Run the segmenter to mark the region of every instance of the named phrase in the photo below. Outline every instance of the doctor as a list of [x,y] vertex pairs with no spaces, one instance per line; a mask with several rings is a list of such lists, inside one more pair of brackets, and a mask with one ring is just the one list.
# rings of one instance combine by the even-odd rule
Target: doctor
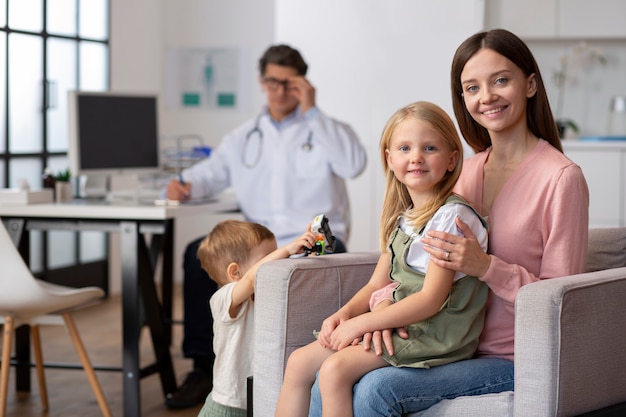
[[[178,200],[217,195],[229,186],[233,188],[242,212],[247,220],[263,224],[275,234],[279,246],[286,244],[301,234],[303,228],[318,214],[325,214],[337,240],[335,252],[345,251],[350,225],[350,212],[345,180],[358,176],[366,167],[366,151],[350,126],[326,115],[316,106],[314,86],[305,78],[308,67],[298,51],[286,45],[276,45],[270,47],[259,60],[259,83],[268,100],[260,114],[227,134],[209,158],[182,172],[181,180],[172,180],[167,188],[167,198]],[[194,370],[188,374],[178,391],[167,396],[166,405],[170,408],[186,408],[202,403],[212,388],[212,321],[207,301],[217,288],[201,268],[195,254],[201,238],[187,246],[184,263],[184,329],[183,352],[185,356],[194,360]]]

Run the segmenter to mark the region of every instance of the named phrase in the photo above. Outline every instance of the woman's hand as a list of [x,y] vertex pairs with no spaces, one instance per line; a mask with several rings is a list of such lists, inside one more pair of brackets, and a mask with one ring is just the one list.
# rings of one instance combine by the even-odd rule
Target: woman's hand
[[379,330],[369,333],[364,334],[362,339],[364,349],[369,352],[372,343],[374,346],[374,351],[378,356],[382,355],[384,346],[389,355],[395,355],[395,350],[393,344],[392,335],[394,331],[403,339],[408,339],[408,333],[405,328],[403,328]]
[[[383,352],[383,344],[390,355],[394,355],[394,349],[392,337],[394,329],[386,329],[384,330],[377,330],[372,332],[365,333],[362,338],[364,350],[368,351],[371,350],[371,345],[374,344],[374,351],[379,357]],[[372,311],[377,311],[393,304],[393,300],[387,299],[381,301],[372,308]],[[408,334],[404,328],[395,329],[402,338],[408,338]]]
[[421,239],[424,244],[424,250],[431,255],[431,261],[440,267],[457,271],[470,275],[478,277],[482,277],[487,271],[491,262],[491,257],[483,251],[475,235],[467,225],[457,217],[455,222],[465,237],[458,236],[444,232],[431,230]]

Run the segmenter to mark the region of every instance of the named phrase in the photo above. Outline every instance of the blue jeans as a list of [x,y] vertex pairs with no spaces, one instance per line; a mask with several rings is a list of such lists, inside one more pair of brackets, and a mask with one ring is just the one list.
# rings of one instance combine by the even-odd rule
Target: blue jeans
[[[493,358],[480,358],[461,361],[428,369],[402,368],[389,366],[375,370],[365,375],[354,387],[353,407],[355,417],[371,417],[375,416],[398,417],[406,413],[423,411],[443,399],[451,399],[461,396],[486,394],[514,390],[514,367],[512,361]],[[321,398],[317,380],[312,390],[309,417],[322,417]]]

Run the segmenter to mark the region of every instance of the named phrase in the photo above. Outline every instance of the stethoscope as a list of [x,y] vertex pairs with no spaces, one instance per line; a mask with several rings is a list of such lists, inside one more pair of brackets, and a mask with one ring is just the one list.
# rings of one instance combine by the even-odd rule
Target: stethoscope
[[[256,119],[253,128],[249,131],[247,133],[245,137],[245,142],[242,151],[242,162],[245,167],[249,168],[253,168],[259,163],[261,156],[264,137],[263,131],[261,130],[259,126],[261,114],[259,114]],[[249,163],[247,156],[249,147],[252,140],[253,136],[258,136],[256,155],[254,159]],[[313,131],[309,130],[306,142],[302,146],[302,151],[309,152],[313,149],[312,140]]]

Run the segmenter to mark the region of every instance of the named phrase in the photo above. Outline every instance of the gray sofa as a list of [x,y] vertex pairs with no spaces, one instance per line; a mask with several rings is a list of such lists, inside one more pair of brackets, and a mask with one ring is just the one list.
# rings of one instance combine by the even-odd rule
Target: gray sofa
[[[460,416],[493,417],[574,416],[626,402],[626,228],[590,229],[587,273],[533,283],[522,288],[516,299],[515,395],[511,392],[445,400],[425,411],[410,415],[422,417]],[[258,417],[272,417],[287,359],[293,350],[314,340],[312,331],[319,328],[322,321],[347,301],[368,280],[377,260],[377,253],[349,253],[327,256],[280,260],[266,264],[259,269],[256,280],[253,406],[253,416]]]

